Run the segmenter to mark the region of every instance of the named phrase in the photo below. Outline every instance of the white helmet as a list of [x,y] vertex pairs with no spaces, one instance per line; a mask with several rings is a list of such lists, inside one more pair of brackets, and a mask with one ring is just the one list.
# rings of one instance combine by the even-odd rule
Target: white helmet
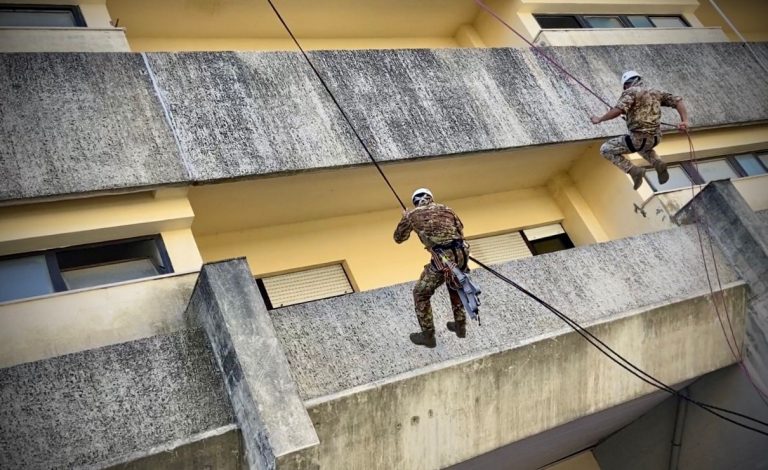
[[640,78],[640,77],[639,73],[633,70],[628,71],[624,72],[621,78],[621,82],[622,86],[628,82],[626,81],[628,81],[635,78]]
[[412,203],[416,206],[422,205],[426,199],[432,200],[433,198],[432,192],[427,188],[420,188],[415,190],[412,196]]

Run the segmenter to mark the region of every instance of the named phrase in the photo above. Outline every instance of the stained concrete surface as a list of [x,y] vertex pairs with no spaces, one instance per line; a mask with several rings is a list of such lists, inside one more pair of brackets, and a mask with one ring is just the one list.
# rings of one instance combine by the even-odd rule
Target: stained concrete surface
[[[444,325],[450,314],[445,288],[440,288],[433,299],[438,346],[434,350],[412,346],[407,335],[419,329],[412,308],[411,283],[272,310],[271,316],[303,398],[311,399],[382,380],[415,369],[451,360],[466,359],[481,353],[508,349],[542,335],[569,329],[563,322],[532,300],[478,268],[472,275],[483,289],[481,310],[482,326],[470,323],[466,339],[460,340],[446,330]],[[585,324],[639,308],[665,303],[695,294],[708,292],[695,227],[684,227],[590,246],[582,247],[497,265],[499,271],[535,293],[576,320]],[[737,278],[719,257],[721,281],[725,284]]]
[[141,58],[138,54],[116,53],[21,53],[17,54],[0,54],[0,191],[0,200],[8,200],[110,189],[121,189],[186,181],[188,177]]
[[194,435],[234,423],[234,417],[204,334],[199,330],[185,330],[169,335],[159,336],[20,365],[0,370],[0,469],[98,468],[110,462],[120,461],[122,456],[137,456],[170,441],[182,441]]
[[[139,54],[0,54],[0,111],[0,200],[155,186],[180,181],[197,182],[363,164],[367,157],[318,81],[298,53],[210,52],[202,53],[147,53],[148,68]],[[625,132],[621,120],[593,127],[587,116],[605,111],[605,106],[529,49],[501,48],[497,49],[371,50],[311,52],[311,56],[377,160],[393,160],[511,148],[612,136]],[[619,94],[618,78],[622,70],[634,67],[647,77],[649,84],[684,96],[695,127],[712,127],[768,120],[768,93],[763,74],[740,43],[595,47],[566,47],[547,50],[611,103]],[[759,53],[768,55],[768,42],[753,45]],[[673,112],[665,111],[664,121],[677,122]]]
[[238,424],[242,432],[248,469],[275,469],[281,457],[318,444],[318,437],[297,390],[281,345],[275,334],[264,303],[248,266],[243,258],[203,265],[186,313],[190,322],[202,326],[211,345],[219,369],[225,380],[225,386]]

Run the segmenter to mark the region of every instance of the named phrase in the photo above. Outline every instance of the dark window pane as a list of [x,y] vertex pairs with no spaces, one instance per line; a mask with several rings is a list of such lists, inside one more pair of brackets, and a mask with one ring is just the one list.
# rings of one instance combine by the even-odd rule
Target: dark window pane
[[79,26],[73,13],[71,10],[39,9],[0,9],[0,26],[33,27],[72,27]]
[[765,167],[768,167],[768,154],[760,154],[762,155],[758,155],[759,160],[762,162]]
[[760,163],[755,155],[751,154],[745,154],[741,155],[737,155],[734,157],[744,171],[749,176],[763,174],[767,172]]
[[640,28],[647,28],[654,27],[654,24],[650,21],[648,17],[644,15],[631,15],[627,17],[632,26]]
[[589,25],[593,28],[623,28],[624,26],[620,21],[619,17],[605,16],[586,16],[585,19]]
[[566,233],[552,237],[544,238],[530,242],[534,255],[539,255],[567,249],[575,247]]
[[582,28],[575,16],[535,16],[542,29],[567,29]]
[[45,257],[41,255],[0,261],[0,302],[46,294],[54,292]]
[[662,17],[654,16],[649,17],[653,23],[657,27],[688,27],[682,19],[682,18],[673,16],[669,17],[661,16]]

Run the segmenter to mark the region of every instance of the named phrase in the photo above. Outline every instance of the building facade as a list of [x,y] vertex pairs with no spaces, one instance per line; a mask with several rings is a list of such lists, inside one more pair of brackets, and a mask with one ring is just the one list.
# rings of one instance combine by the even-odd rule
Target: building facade
[[[593,330],[604,341],[674,388],[764,419],[768,413],[757,391],[768,386],[768,303],[764,300],[768,197],[768,51],[763,2],[690,0],[645,2],[500,0],[483,3],[521,36],[472,1],[275,2],[330,90],[331,97],[265,1],[96,1],[0,2],[0,167],[0,423],[0,468],[100,467],[403,468],[761,468],[768,460],[761,437],[680,405],[597,354],[561,321],[474,265],[483,289],[483,326],[472,325],[466,342],[440,331],[436,351],[415,350],[406,337],[417,328],[409,290],[428,258],[416,239],[399,246],[391,240],[401,209],[355,135],[359,135],[404,202],[414,188],[426,186],[461,215],[474,257],[494,266]],[[619,76],[626,69],[637,69],[651,85],[682,96],[690,111],[695,161],[686,136],[668,128],[657,151],[670,165],[671,181],[661,186],[651,170],[640,189],[598,153],[604,139],[625,133],[624,122],[589,123],[620,95]],[[439,330],[449,309],[440,291],[435,300]],[[551,58],[593,90],[599,98],[551,65]],[[725,432],[721,453],[705,452]],[[676,123],[679,117],[664,110],[663,122]]]

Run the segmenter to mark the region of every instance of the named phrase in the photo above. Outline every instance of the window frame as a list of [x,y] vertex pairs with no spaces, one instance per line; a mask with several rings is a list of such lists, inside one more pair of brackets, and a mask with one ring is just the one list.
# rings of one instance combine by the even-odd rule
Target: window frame
[[[61,10],[68,11],[72,14],[75,24],[72,26],[59,26],[58,28],[64,28],[68,27],[81,28],[87,27],[87,24],[80,8],[79,5],[38,4],[6,4],[0,3],[0,11],[27,11],[31,10],[36,11],[59,11]],[[17,26],[24,28],[57,28],[54,26]]]
[[[173,274],[174,270],[164,242],[160,233],[155,235],[143,236],[78,245],[42,250],[0,256],[0,261],[39,256],[44,256],[48,272],[54,291],[48,295],[83,289],[89,289],[111,284],[107,283],[96,286],[72,289],[68,288],[62,274],[57,255],[62,252],[80,250],[145,241],[153,241],[163,265],[155,265],[159,275]],[[39,296],[24,297],[3,301],[1,303],[41,297]],[[147,278],[137,278],[126,282]]]
[[671,14],[667,15],[661,14],[608,14],[604,13],[596,14],[570,14],[566,13],[560,14],[554,14],[548,13],[546,14],[533,14],[534,18],[539,26],[542,30],[565,29],[572,29],[570,28],[544,28],[539,22],[539,18],[544,17],[569,17],[574,18],[579,25],[579,29],[612,29],[610,28],[597,28],[590,25],[586,18],[589,17],[617,17],[622,25],[622,28],[647,29],[652,29],[650,28],[635,27],[628,18],[630,16],[643,16],[654,26],[651,28],[660,28],[652,21],[651,17],[658,17],[677,18],[684,24],[686,28],[692,27],[682,14],[678,15]]
[[[762,176],[760,175],[749,175],[735,157],[740,155],[751,154],[755,157],[755,159],[765,172],[761,175],[768,175],[768,166],[758,156],[768,154],[767,150],[759,150],[743,152],[736,154],[721,155],[703,159],[698,159],[695,163],[690,161],[677,162],[669,165],[670,167],[677,166],[681,167],[693,185],[703,185],[707,183],[697,169],[697,164],[709,161],[724,160],[737,175],[735,179],[739,179],[754,176]],[[654,194],[681,190],[681,188],[670,190],[656,190],[650,181],[649,176],[645,176],[646,181],[653,190]],[[645,165],[644,168],[653,170],[653,166]]]

